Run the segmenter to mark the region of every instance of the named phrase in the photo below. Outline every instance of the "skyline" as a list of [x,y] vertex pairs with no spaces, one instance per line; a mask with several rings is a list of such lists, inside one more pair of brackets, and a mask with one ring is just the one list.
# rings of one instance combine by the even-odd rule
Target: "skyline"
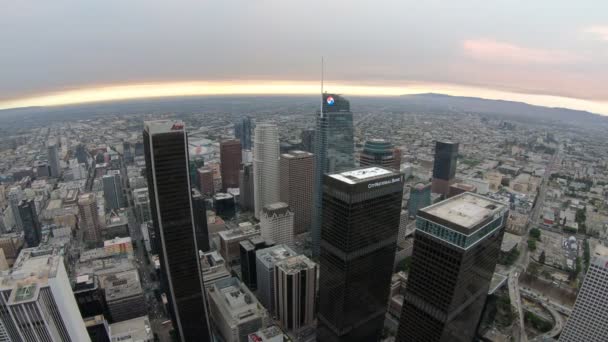
[[452,5],[434,1],[424,2],[383,0],[377,3],[353,3],[342,0],[327,3],[317,0],[297,4],[271,0],[253,4],[240,0],[228,3],[200,3],[188,0],[175,4],[136,1],[125,3],[114,0],[100,4],[62,0],[49,4],[7,3],[0,16],[4,33],[0,38],[4,53],[0,57],[3,73],[0,89],[0,109],[168,96],[231,94],[318,94],[321,55],[326,59],[326,78],[336,85],[328,90],[349,95],[397,95],[427,92],[519,101],[551,107],[565,107],[608,114],[608,91],[603,86],[608,80],[608,22],[601,14],[608,10],[608,4],[596,3],[593,9],[572,5],[566,1],[513,2],[487,3],[471,0]]

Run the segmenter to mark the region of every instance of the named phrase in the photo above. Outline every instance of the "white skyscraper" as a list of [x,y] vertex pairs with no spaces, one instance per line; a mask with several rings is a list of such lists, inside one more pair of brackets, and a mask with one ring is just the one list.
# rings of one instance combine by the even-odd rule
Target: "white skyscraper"
[[76,302],[63,261],[63,256],[59,255],[57,249],[47,249],[30,248],[22,250],[11,273],[4,275],[0,278],[0,320],[5,331],[12,341],[91,341]]
[[286,203],[282,202],[277,202],[266,205],[262,209],[260,215],[260,227],[261,235],[264,240],[271,240],[278,244],[285,244],[293,248],[294,236],[294,213]]
[[599,245],[596,249],[587,272],[582,286],[578,294],[572,313],[563,330],[560,336],[559,342],[573,342],[584,341],[593,342],[608,341],[608,247]]
[[259,219],[262,208],[269,204],[280,201],[280,194],[279,169],[280,165],[279,138],[278,127],[273,124],[258,124],[255,129],[254,144],[253,166],[254,170],[254,187],[255,217]]

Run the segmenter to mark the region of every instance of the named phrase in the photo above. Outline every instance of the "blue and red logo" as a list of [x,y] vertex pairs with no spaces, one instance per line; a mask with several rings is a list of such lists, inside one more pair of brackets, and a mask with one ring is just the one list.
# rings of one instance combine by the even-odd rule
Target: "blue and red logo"
[[328,96],[326,99],[326,101],[327,105],[331,106],[334,105],[335,102],[333,97],[332,96]]

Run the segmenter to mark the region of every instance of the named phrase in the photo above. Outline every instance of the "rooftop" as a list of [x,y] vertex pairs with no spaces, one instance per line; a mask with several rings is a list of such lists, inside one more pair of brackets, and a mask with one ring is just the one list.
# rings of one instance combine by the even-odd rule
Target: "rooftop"
[[100,276],[101,287],[105,289],[106,299],[110,301],[141,294],[143,293],[137,270],[132,270],[108,275]]
[[154,338],[150,322],[148,316],[143,316],[111,324],[109,327],[111,340],[113,342],[144,341],[150,341]]
[[379,167],[368,167],[332,174],[328,176],[348,184],[354,184],[372,179],[373,178],[381,176],[386,176],[391,174],[398,175],[398,174],[391,170]]
[[287,245],[282,244],[263,249],[256,251],[256,258],[260,259],[266,267],[270,267],[279,261],[288,258],[297,254],[290,248]]
[[152,121],[144,121],[144,128],[149,134],[166,133],[173,132],[184,131],[185,126],[183,121],[179,120],[156,120]]
[[420,211],[434,216],[440,219],[453,223],[466,229],[472,229],[489,217],[500,214],[506,210],[506,206],[501,203],[479,195],[468,192],[459,195],[422,209]]
[[285,153],[281,155],[281,158],[292,159],[303,158],[312,157],[313,155],[312,153],[304,151],[297,150],[293,150],[288,153]]
[[298,273],[302,270],[306,270],[314,268],[317,265],[304,255],[298,255],[296,256],[290,257],[276,263],[275,267],[282,269],[284,272],[289,274]]

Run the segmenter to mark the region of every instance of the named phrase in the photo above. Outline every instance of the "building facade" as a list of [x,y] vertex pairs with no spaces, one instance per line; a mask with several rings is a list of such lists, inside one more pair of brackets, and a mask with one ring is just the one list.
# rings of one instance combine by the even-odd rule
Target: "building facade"
[[210,168],[206,167],[202,167],[197,170],[198,174],[199,184],[199,189],[203,195],[208,196],[212,196],[215,192],[215,187],[214,183],[213,172]]
[[102,238],[101,233],[101,228],[99,220],[96,197],[93,193],[88,193],[79,195],[78,199],[79,219],[79,229],[83,231],[83,240],[86,242],[95,244],[101,242]]
[[408,213],[411,218],[414,218],[419,209],[423,208],[431,204],[431,184],[418,183],[410,189],[410,197],[408,203]]
[[389,168],[367,167],[326,175],[324,183],[323,200],[323,225],[321,239],[318,322],[317,335],[318,340],[323,342],[348,341],[378,341],[384,325],[399,227],[403,186],[403,175]]
[[209,325],[200,263],[192,209],[187,136],[184,123],[177,120],[145,121],[143,134],[147,176],[149,188],[153,226],[159,249],[159,256],[161,267],[161,281],[166,292],[174,328],[177,330],[180,341],[211,340]]
[[19,211],[23,226],[24,238],[26,243],[28,247],[37,247],[40,243],[42,237],[41,226],[39,222],[35,204],[33,200],[22,200],[19,206]]
[[225,140],[220,142],[220,155],[222,186],[223,191],[227,191],[228,188],[239,188],[239,175],[242,159],[241,142],[237,139],[232,139],[230,140]]
[[261,237],[266,240],[271,240],[278,244],[285,244],[293,247],[294,239],[294,213],[286,203],[282,202],[276,202],[263,207],[260,217],[260,225]]
[[459,147],[458,143],[436,141],[435,150],[435,154],[433,166],[432,181],[432,192],[446,196],[448,195],[450,185],[454,183],[455,179],[457,163],[457,159]]
[[254,191],[254,208],[255,206],[254,216],[259,220],[262,209],[269,204],[280,201],[279,182],[279,136],[278,127],[273,124],[258,124],[255,129],[253,161]]
[[359,162],[360,166],[379,166],[392,168],[399,171],[401,156],[400,158],[400,153],[397,159],[395,154],[397,150],[394,147],[390,142],[384,139],[372,139],[365,142],[363,150],[360,155]]
[[276,245],[268,248],[257,250],[256,255],[257,297],[260,301],[268,310],[272,315],[274,312],[274,302],[275,294],[274,279],[275,263],[298,254],[286,245]]
[[559,340],[561,342],[596,341],[608,341],[608,330],[605,325],[608,320],[608,247],[599,245],[593,253],[591,262],[587,271],[581,288],[579,292],[572,312],[561,333]]
[[50,172],[50,176],[56,178],[60,177],[61,168],[60,167],[59,154],[58,149],[55,143],[53,142],[49,142],[47,146],[47,155]]
[[255,209],[254,200],[254,186],[253,167],[253,163],[244,163],[239,173],[240,199],[239,204],[241,210],[246,211],[251,211]]
[[281,155],[280,170],[280,200],[288,204],[291,209],[294,213],[294,234],[301,234],[309,231],[311,223],[313,198],[314,170],[314,154],[302,151],[293,151]]
[[255,291],[257,288],[256,253],[256,251],[262,249],[274,246],[274,241],[267,241],[258,236],[254,236],[254,237],[241,241],[239,245],[241,268],[241,279],[243,282],[250,290]]
[[112,210],[126,207],[126,203],[122,183],[122,178],[119,170],[109,170],[102,178],[104,197],[106,208]]
[[411,267],[408,278],[398,332],[398,341],[440,341],[471,342],[475,336],[496,264],[508,215],[508,207],[501,203],[472,193],[464,193],[418,211]]

